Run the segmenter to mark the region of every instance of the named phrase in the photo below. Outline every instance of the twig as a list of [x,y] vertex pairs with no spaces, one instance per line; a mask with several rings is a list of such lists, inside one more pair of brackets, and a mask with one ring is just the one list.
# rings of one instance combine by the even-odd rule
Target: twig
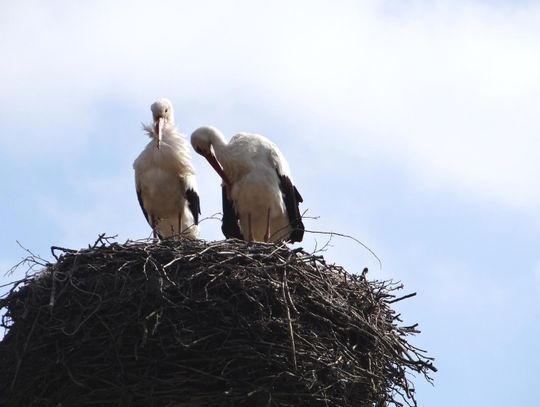
[[290,341],[291,347],[291,359],[293,363],[293,366],[295,373],[298,369],[297,365],[296,352],[296,348],[294,338],[294,333],[293,329],[288,301],[286,293],[287,287],[287,267],[283,268],[282,285],[282,292],[283,300],[286,312],[288,327]]
[[407,299],[416,296],[417,294],[418,293],[414,292],[395,299],[386,302],[389,304],[390,304],[401,301],[405,299]]
[[349,235],[344,234],[335,232],[318,231],[310,230],[305,230],[305,232],[315,234],[321,234],[325,235],[341,237],[349,239],[354,241],[359,244],[372,254],[373,257],[378,261],[380,269],[382,270],[382,262],[380,258],[376,255],[374,251],[365,244],[359,240]]

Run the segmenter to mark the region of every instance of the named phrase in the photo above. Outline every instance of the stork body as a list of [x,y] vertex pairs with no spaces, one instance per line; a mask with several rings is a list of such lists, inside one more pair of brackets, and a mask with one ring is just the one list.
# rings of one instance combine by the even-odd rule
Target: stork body
[[195,150],[206,158],[223,179],[223,220],[222,231],[226,237],[236,237],[251,241],[302,241],[304,228],[298,206],[302,199],[292,181],[288,164],[276,145],[261,135],[245,133],[238,133],[227,143],[221,132],[213,127],[201,127],[192,134],[191,142]]
[[171,102],[165,99],[160,99],[152,105],[151,109],[153,114],[154,121],[152,126],[142,125],[152,139],[134,162],[135,178],[137,194],[141,208],[153,231],[154,237],[168,237],[176,235],[194,238],[198,238],[198,217],[200,213],[200,206],[194,169],[189,154],[187,140],[176,130]]

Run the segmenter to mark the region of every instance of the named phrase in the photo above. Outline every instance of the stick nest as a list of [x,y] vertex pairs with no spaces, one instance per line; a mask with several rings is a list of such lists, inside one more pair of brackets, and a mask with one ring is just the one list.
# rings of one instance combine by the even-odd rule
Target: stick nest
[[418,333],[416,326],[403,326],[390,304],[414,294],[398,297],[394,293],[403,286],[387,281],[369,281],[363,275],[351,275],[338,266],[327,264],[322,256],[291,249],[282,244],[250,244],[234,240],[207,242],[196,240],[114,243],[101,236],[94,246],[78,251],[53,247],[53,254],[61,251],[55,264],[46,263],[41,271],[18,281],[0,301],[6,335],[0,345],[0,405],[19,406],[190,406],[355,406],[416,405],[410,373],[420,374],[430,381],[429,373],[436,370],[425,352],[407,343],[410,335]]

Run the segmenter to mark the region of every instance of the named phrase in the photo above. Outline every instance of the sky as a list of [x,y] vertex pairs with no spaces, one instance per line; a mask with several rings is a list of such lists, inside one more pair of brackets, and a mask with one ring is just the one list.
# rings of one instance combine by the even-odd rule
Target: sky
[[[173,101],[178,128],[187,136],[200,125],[216,125],[228,138],[241,131],[263,134],[275,142],[288,159],[296,185],[303,196],[308,230],[349,234],[371,248],[382,261],[382,269],[370,252],[351,239],[333,237],[324,256],[355,274],[368,266],[370,278],[398,280],[418,296],[396,305],[406,324],[418,322],[422,333],[411,341],[437,359],[433,386],[413,377],[420,406],[488,406],[535,405],[540,327],[540,158],[540,1],[279,1],[105,1],[81,2],[28,0],[24,2],[0,1],[0,167],[2,230],[0,237],[0,284],[24,276],[24,268],[7,277],[3,274],[28,254],[23,247],[51,261],[50,245],[79,249],[93,243],[99,234],[118,235],[118,242],[151,236],[135,195],[132,162],[149,140],[140,125],[151,121],[150,103],[163,96]],[[221,210],[220,180],[203,158],[193,153],[204,219]],[[222,239],[219,219],[205,219],[201,224],[201,239]],[[328,235],[308,233],[300,246],[309,252],[328,244]]]

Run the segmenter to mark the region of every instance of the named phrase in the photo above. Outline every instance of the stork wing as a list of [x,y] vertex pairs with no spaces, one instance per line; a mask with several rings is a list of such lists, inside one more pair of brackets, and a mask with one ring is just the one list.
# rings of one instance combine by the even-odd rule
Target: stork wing
[[186,200],[188,201],[188,206],[190,211],[191,211],[194,221],[195,224],[198,225],[199,216],[200,212],[200,199],[198,194],[194,189],[190,188],[188,188],[185,193]]
[[138,201],[142,210],[143,213],[146,219],[149,224],[151,223],[147,213],[144,207],[143,201],[142,198],[141,189],[137,186],[136,190],[137,194]]
[[[149,225],[151,225],[152,222],[151,221],[149,218],[148,214],[144,207],[142,197],[141,190],[138,185],[137,185],[136,189],[138,201],[140,205],[142,211]],[[159,239],[163,239],[163,235],[156,231],[156,233]]]
[[286,175],[281,174],[277,168],[276,171],[280,181],[280,187],[283,197],[289,220],[292,230],[289,237],[289,242],[301,242],[303,238],[305,228],[302,221],[299,209],[299,203],[304,201],[297,189],[292,183],[290,178]]
[[232,200],[228,199],[226,185],[222,185],[222,203],[223,213],[222,226],[221,228],[224,235],[227,239],[231,238],[244,239],[240,230],[238,222],[239,220],[236,212],[234,208]]

